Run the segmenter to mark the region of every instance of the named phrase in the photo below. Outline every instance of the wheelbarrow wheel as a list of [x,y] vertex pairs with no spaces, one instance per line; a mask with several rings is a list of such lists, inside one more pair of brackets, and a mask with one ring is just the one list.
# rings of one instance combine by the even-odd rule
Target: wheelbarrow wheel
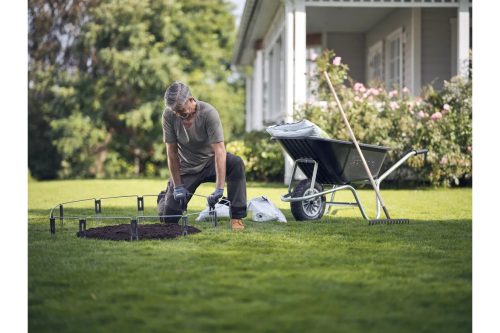
[[[315,220],[320,219],[323,215],[325,210],[326,204],[326,196],[320,196],[312,199],[295,202],[290,203],[292,213],[296,220],[300,221],[307,220]],[[301,197],[318,193],[322,192],[323,188],[321,184],[316,183],[313,189],[310,188],[311,182],[308,178],[299,182],[292,193],[292,198]]]

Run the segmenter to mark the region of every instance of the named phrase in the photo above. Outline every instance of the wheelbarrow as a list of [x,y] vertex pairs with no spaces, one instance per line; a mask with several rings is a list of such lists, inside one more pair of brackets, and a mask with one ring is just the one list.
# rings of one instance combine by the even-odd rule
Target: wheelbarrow
[[[327,207],[340,206],[358,207],[363,218],[370,221],[355,189],[353,185],[367,183],[369,180],[358,151],[352,142],[318,137],[274,137],[294,161],[293,170],[288,186],[288,192],[280,198],[285,202],[290,202],[291,211],[296,220],[316,220],[322,217]],[[428,153],[428,149],[411,150],[387,170],[379,176],[381,168],[387,153],[391,149],[387,147],[367,144],[359,144],[366,161],[375,181],[376,187],[380,190],[380,183],[412,156]],[[340,202],[334,201],[335,192],[349,190],[353,194],[355,202]],[[293,186],[298,167],[306,177]],[[381,212],[381,203],[376,195],[376,219],[379,219]],[[330,194],[330,200],[326,200],[327,194]]]

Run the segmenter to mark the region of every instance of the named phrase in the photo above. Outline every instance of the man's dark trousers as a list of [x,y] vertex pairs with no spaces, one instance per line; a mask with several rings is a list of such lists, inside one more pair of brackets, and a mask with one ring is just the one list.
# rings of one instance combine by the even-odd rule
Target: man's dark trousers
[[[244,164],[241,158],[230,153],[226,154],[226,171],[227,197],[231,204],[231,218],[240,219],[247,215],[246,181]],[[200,184],[207,182],[216,182],[215,158],[211,157],[201,172],[194,174],[189,174],[181,175],[181,182],[185,187],[189,193],[194,193]],[[160,194],[158,198],[158,215],[182,215],[180,203],[173,198],[173,192],[174,188],[172,178],[168,183],[165,195]],[[174,217],[160,218],[161,221],[169,223],[177,223],[181,217],[178,216]],[[188,203],[192,196],[188,195]]]

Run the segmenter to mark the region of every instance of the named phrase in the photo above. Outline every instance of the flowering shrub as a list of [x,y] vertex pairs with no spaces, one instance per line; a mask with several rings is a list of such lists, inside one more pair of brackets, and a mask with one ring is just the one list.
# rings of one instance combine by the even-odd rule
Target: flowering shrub
[[328,73],[358,141],[373,144],[391,147],[384,169],[396,162],[407,150],[427,148],[429,152],[426,158],[411,158],[395,173],[393,178],[400,180],[416,176],[434,185],[462,185],[470,182],[472,175],[471,155],[472,151],[472,80],[466,80],[461,77],[455,77],[445,83],[443,89],[437,93],[431,86],[424,87],[421,97],[413,97],[407,88],[386,91],[380,83],[374,83],[367,87],[363,84],[352,80],[348,75],[349,69],[333,51],[327,49],[317,60],[317,71],[315,79],[318,87],[314,94],[316,102],[301,105],[296,110],[295,119],[307,119],[317,124],[333,137],[338,139],[349,140],[349,135],[323,75],[323,70]]

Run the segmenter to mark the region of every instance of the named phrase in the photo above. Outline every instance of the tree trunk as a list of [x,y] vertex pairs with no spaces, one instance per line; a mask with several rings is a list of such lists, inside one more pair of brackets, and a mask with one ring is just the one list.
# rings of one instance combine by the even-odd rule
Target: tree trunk
[[95,148],[94,152],[96,156],[95,162],[94,163],[95,177],[98,178],[103,178],[105,175],[104,166],[107,156],[107,148],[112,138],[112,131],[110,130],[107,134],[106,138],[102,144]]

